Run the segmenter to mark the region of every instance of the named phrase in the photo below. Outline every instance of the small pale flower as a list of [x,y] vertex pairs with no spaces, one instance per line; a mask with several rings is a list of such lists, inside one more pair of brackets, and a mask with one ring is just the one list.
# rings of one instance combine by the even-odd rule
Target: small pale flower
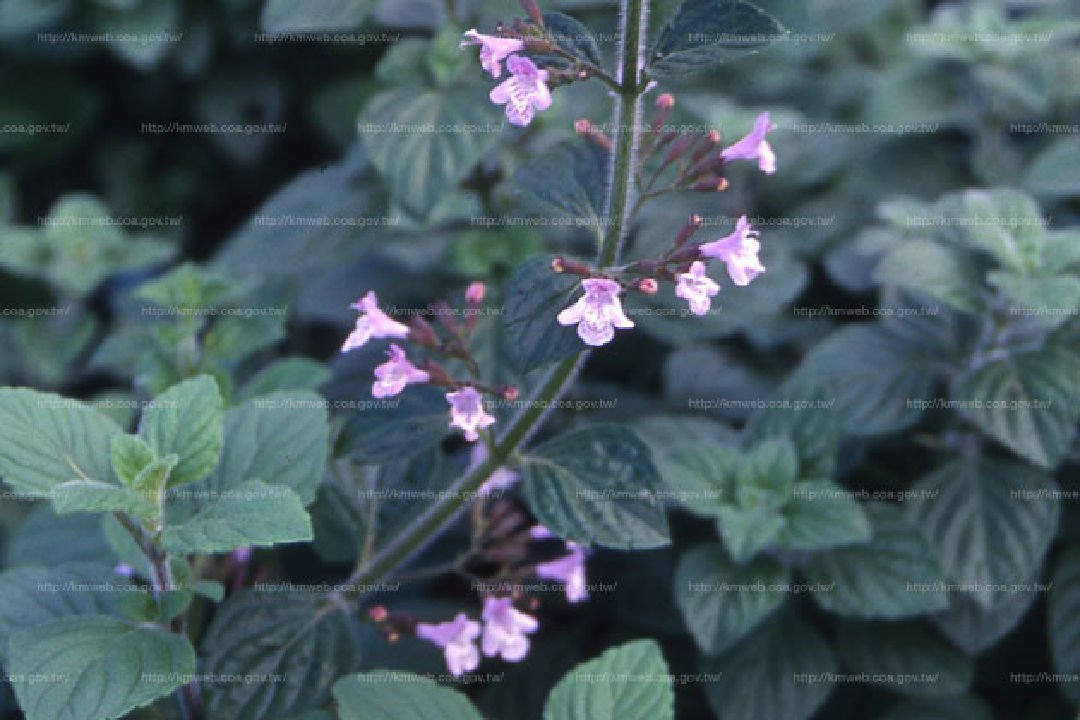
[[706,275],[706,263],[699,261],[694,261],[691,265],[689,272],[678,275],[676,291],[677,296],[688,301],[691,312],[696,315],[705,315],[709,310],[711,303],[711,298],[719,292],[719,285]]
[[235,550],[231,553],[232,558],[238,563],[242,564],[247,562],[251,559],[252,553],[252,547],[243,547]]
[[[515,472],[504,467],[500,467],[489,476],[477,491],[478,495],[482,497],[507,490],[519,479],[519,473]],[[478,444],[473,446],[470,456],[470,469],[477,467],[486,460],[488,453],[483,444]]]
[[760,170],[767,174],[773,174],[776,170],[776,157],[774,151],[765,139],[767,133],[778,128],[775,124],[771,122],[769,112],[762,112],[756,119],[753,130],[747,135],[722,151],[721,156],[724,160],[729,162],[740,159],[752,160],[757,159]]
[[574,603],[587,599],[585,556],[584,548],[571,541],[567,541],[566,546],[569,554],[551,561],[538,564],[535,569],[538,578],[560,581],[565,583],[565,591],[568,602]]
[[490,91],[489,98],[496,105],[506,105],[506,116],[511,124],[523,127],[529,125],[537,111],[542,111],[550,107],[552,100],[550,92],[545,83],[549,76],[548,71],[540,69],[528,58],[520,55],[510,55],[506,61],[511,77],[501,83]]
[[479,304],[483,302],[486,292],[486,287],[483,282],[475,281],[468,285],[465,292],[465,297],[468,302],[474,304]]
[[375,381],[372,387],[372,396],[380,399],[399,394],[409,383],[427,382],[430,378],[428,373],[419,369],[408,360],[403,350],[396,344],[390,344],[389,361],[379,365],[374,369]]
[[484,655],[491,657],[499,654],[505,661],[514,662],[522,660],[527,654],[530,643],[525,634],[537,631],[538,623],[535,618],[514,608],[510,597],[497,598],[489,597],[485,599],[483,614],[484,625],[481,645]]
[[446,394],[446,398],[451,407],[451,419],[450,426],[459,428],[463,431],[465,439],[471,443],[478,439],[478,430],[488,427],[495,422],[496,418],[486,412],[483,403],[482,395],[474,388],[470,386],[464,386],[460,390]]
[[743,215],[739,218],[735,231],[729,235],[713,242],[702,244],[699,249],[702,256],[719,259],[726,264],[729,276],[736,285],[743,286],[747,285],[759,274],[765,270],[758,257],[760,244],[757,240],[758,234]]
[[361,315],[357,319],[355,327],[346,340],[342,348],[342,352],[346,352],[364,345],[372,338],[406,338],[410,330],[407,326],[392,319],[379,309],[376,294],[371,290],[356,303],[351,304],[350,308],[361,311]]
[[474,642],[481,632],[480,623],[469,619],[464,613],[459,613],[453,621],[435,624],[416,623],[416,637],[427,640],[444,649],[444,654],[449,671],[456,677],[475,670],[479,664],[479,652]]
[[510,54],[522,50],[524,46],[523,40],[512,38],[503,38],[481,34],[473,28],[463,34],[467,39],[462,41],[459,46],[463,48],[470,45],[481,45],[480,59],[483,69],[490,73],[492,77],[499,78],[502,72],[501,62]]
[[120,562],[115,565],[113,569],[113,573],[129,577],[133,576],[135,572],[134,568],[129,563]]
[[624,313],[619,299],[620,285],[616,281],[597,278],[590,278],[581,281],[586,294],[573,305],[563,310],[557,317],[558,322],[565,326],[577,324],[577,332],[582,341],[591,346],[601,346],[613,340],[615,328],[624,329],[634,328],[634,324]]

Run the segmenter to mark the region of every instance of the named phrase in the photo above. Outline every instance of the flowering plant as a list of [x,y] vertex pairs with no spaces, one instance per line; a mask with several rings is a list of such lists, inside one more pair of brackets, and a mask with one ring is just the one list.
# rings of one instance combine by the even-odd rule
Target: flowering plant
[[405,0],[56,1],[0,0],[0,155],[0,717],[337,720],[428,717],[452,720],[745,718],[954,717],[1070,716],[1078,700],[1080,572],[1069,486],[1080,457],[1080,273],[1075,80],[1080,29],[1066,3],[1001,0],[624,0],[611,4]]

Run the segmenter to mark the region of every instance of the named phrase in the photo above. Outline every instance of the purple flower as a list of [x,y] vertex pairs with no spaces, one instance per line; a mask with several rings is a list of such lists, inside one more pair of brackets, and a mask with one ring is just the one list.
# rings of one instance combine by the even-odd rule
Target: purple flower
[[464,613],[459,613],[453,621],[435,624],[416,623],[416,636],[443,648],[448,669],[455,677],[474,670],[479,664],[479,652],[474,642],[481,632],[480,623],[468,619]]
[[471,443],[478,439],[478,430],[488,427],[494,423],[497,419],[485,411],[481,394],[470,386],[464,386],[460,390],[446,394],[446,398],[451,407],[451,419],[450,426],[459,428],[463,431],[465,439]]
[[356,303],[351,304],[350,308],[361,311],[361,315],[357,319],[355,327],[346,340],[342,347],[342,352],[346,352],[364,345],[372,338],[406,338],[410,329],[405,325],[393,320],[379,309],[376,294],[371,290]]
[[252,547],[244,547],[234,550],[231,554],[233,559],[238,563],[245,563],[249,561],[252,555]]
[[706,263],[699,261],[694,261],[691,265],[689,272],[678,275],[677,280],[676,295],[688,301],[691,312],[696,315],[705,315],[709,310],[711,303],[711,298],[719,292],[719,285],[706,275]]
[[120,562],[115,565],[112,571],[113,573],[129,577],[133,576],[135,572],[134,568],[129,563]]
[[727,266],[728,273],[735,285],[746,286],[759,274],[765,270],[758,257],[760,244],[757,240],[758,234],[750,225],[745,215],[739,218],[735,231],[729,235],[713,242],[702,244],[699,249],[702,256],[722,260]]
[[530,644],[526,634],[537,631],[538,623],[535,618],[515,609],[512,605],[512,599],[508,597],[499,598],[487,597],[485,601],[482,615],[484,623],[481,645],[484,655],[491,657],[499,654],[505,661],[514,662],[522,660],[526,656]]
[[529,125],[536,111],[542,111],[548,108],[552,101],[550,92],[545,83],[548,78],[548,71],[539,69],[529,58],[518,55],[510,55],[507,60],[507,66],[511,74],[509,78],[491,90],[489,97],[494,104],[506,104],[506,114],[510,123],[522,127]]
[[523,40],[511,38],[503,38],[481,34],[473,28],[463,34],[468,39],[459,43],[462,48],[472,45],[481,45],[480,59],[483,69],[490,73],[492,77],[498,78],[502,73],[501,61],[512,53],[522,50],[524,46]]
[[565,326],[578,324],[577,332],[582,341],[591,346],[601,346],[613,340],[615,328],[625,329],[634,328],[634,323],[624,314],[619,298],[620,284],[613,280],[594,278],[582,280],[585,295],[573,305],[563,310],[557,317],[558,322]]
[[390,359],[386,362],[377,366],[374,370],[376,379],[372,387],[372,395],[376,398],[383,398],[392,396],[401,392],[408,383],[427,382],[430,378],[428,373],[417,368],[407,359],[404,351],[396,344],[391,344],[389,353]]
[[564,582],[567,600],[573,604],[587,598],[585,566],[585,551],[579,544],[567,540],[566,545],[569,554],[555,560],[538,564],[535,569],[537,577]]
[[776,170],[776,156],[770,145],[766,142],[765,137],[768,132],[778,127],[770,121],[770,115],[768,111],[761,113],[755,120],[753,131],[721,152],[721,157],[728,162],[740,159],[752,160],[757,159],[760,170],[767,174],[773,174]]

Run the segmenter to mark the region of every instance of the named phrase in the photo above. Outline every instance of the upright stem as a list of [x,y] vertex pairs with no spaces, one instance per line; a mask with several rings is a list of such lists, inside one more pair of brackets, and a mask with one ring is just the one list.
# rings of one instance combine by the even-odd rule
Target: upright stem
[[[471,502],[482,485],[540,426],[551,406],[566,390],[587,356],[587,351],[582,351],[552,367],[520,412],[493,444],[486,459],[459,479],[444,493],[382,547],[361,560],[345,585],[352,587],[344,593],[330,595],[331,604],[341,604],[346,597],[355,598],[363,594],[363,588],[375,585],[441,533]],[[617,98],[615,112],[616,144],[609,170],[605,215],[609,224],[598,254],[598,263],[601,267],[613,264],[617,258],[629,229],[634,194],[633,179],[642,124],[641,118],[642,72],[646,34],[647,0],[624,0],[621,15]]]

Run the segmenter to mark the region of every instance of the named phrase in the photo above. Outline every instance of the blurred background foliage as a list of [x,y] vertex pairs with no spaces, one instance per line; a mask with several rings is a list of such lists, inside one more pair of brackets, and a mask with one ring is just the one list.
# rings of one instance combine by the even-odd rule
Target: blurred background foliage
[[[573,664],[632,636],[658,637],[674,673],[723,672],[721,682],[677,685],[678,717],[773,718],[1062,718],[1074,716],[1080,683],[1014,683],[1009,672],[1080,672],[1080,562],[1076,502],[1009,503],[1001,487],[1072,489],[1080,459],[1075,435],[1080,404],[1080,325],[1075,314],[1015,315],[1009,307],[1077,307],[1080,297],[1080,3],[1075,0],[760,0],[794,34],[761,53],[664,86],[678,97],[672,124],[718,128],[728,141],[744,134],[760,110],[772,111],[780,171],[768,177],[737,167],[727,193],[664,198],[648,205],[633,233],[631,257],[664,246],[689,212],[697,212],[723,231],[742,212],[759,217],[766,273],[747,289],[724,289],[721,312],[699,320],[655,313],[592,358],[573,398],[619,398],[614,409],[555,413],[549,427],[633,419],[673,490],[713,481],[725,460],[706,453],[769,437],[769,411],[688,409],[688,398],[826,397],[838,409],[783,430],[797,440],[802,482],[817,477],[858,492],[939,486],[952,504],[866,507],[876,543],[900,537],[927,579],[1053,583],[1053,592],[998,598],[956,593],[916,608],[860,594],[859,581],[879,587],[869,563],[895,547],[868,547],[862,557],[791,550],[783,565],[807,579],[855,583],[837,599],[797,595],[743,612],[695,606],[672,595],[674,577],[730,577],[710,512],[674,507],[673,547],[642,553],[600,552],[589,566],[595,579],[617,585],[582,607],[549,607],[532,655],[490,687],[470,688],[491,718],[537,718],[546,690]],[[281,388],[318,388],[332,400],[365,400],[375,351],[336,355],[358,294],[373,287],[385,304],[417,308],[480,277],[499,285],[520,262],[539,253],[589,253],[591,231],[573,224],[541,227],[476,220],[558,212],[531,190],[530,167],[539,162],[573,182],[579,216],[597,205],[599,179],[569,167],[583,150],[572,121],[607,122],[610,100],[598,82],[558,89],[553,107],[524,131],[507,128],[471,53],[457,50],[460,32],[521,14],[509,0],[321,0],[305,3],[252,0],[0,0],[0,125],[60,124],[62,132],[0,132],[0,382],[119,402],[111,411],[122,423],[134,418],[121,401],[146,399],[183,378],[210,372],[233,403]],[[0,503],[4,566],[124,556],[97,522],[22,503]],[[344,575],[356,546],[347,497],[358,472],[343,442],[317,502],[315,546],[258,554],[270,573],[297,579]],[[791,682],[782,673],[870,668],[943,674],[926,698],[917,686]],[[465,462],[460,446],[445,454],[418,447],[415,460],[373,468],[379,482],[436,486]],[[362,646],[363,666],[438,671],[439,656],[412,640],[390,648],[371,632]],[[601,56],[612,62],[615,15],[612,3],[572,0],[544,7],[573,15],[593,30]],[[1047,412],[919,409],[904,400],[937,397],[1051,401]],[[421,583],[395,602],[434,614],[469,596],[459,583]],[[371,129],[390,122],[488,124],[484,132],[385,134]],[[171,133],[171,123],[277,124],[281,132]],[[69,42],[66,32],[166,33],[151,42]],[[261,32],[309,30],[352,34],[332,42],[272,41]],[[264,315],[171,315],[151,308],[280,308]],[[820,308],[927,308],[911,317],[820,312]],[[505,342],[494,321],[477,336],[491,358],[502,358]],[[151,218],[152,222],[87,226],[64,221],[90,217]],[[531,383],[502,362],[494,364],[492,382]],[[678,3],[664,0],[651,6],[654,34]],[[1009,227],[978,222],[994,217],[1026,220]],[[694,453],[704,453],[705,472],[686,468]],[[27,318],[27,308],[60,308],[61,313]],[[646,302],[660,308],[677,301],[663,293]],[[710,623],[732,628],[730,637],[712,637]],[[989,511],[971,507],[973,497],[999,504]],[[15,716],[8,691],[0,687],[0,704]],[[303,224],[310,217],[344,219],[343,223]],[[728,552],[739,543],[720,529]]]

